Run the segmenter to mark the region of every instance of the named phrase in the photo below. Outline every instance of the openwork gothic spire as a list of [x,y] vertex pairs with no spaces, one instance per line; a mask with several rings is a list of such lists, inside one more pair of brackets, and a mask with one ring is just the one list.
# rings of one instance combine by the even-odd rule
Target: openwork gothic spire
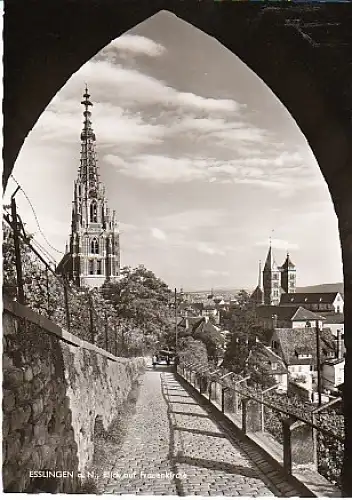
[[92,128],[91,115],[90,109],[92,105],[87,86],[81,103],[84,107],[83,116],[84,116],[83,129],[81,133],[81,153],[78,177],[74,183],[70,242],[64,257],[58,266],[58,272],[72,280],[77,286],[100,287],[107,280],[113,280],[119,277],[120,271],[120,248],[118,223],[115,210],[110,210],[108,204],[103,183],[99,181],[95,145],[96,138]]
[[90,100],[90,95],[86,86],[81,103],[84,107],[83,117],[84,115],[83,128],[81,134],[81,157],[79,175],[80,181],[86,184],[88,193],[91,189],[96,190],[98,187],[99,179],[95,146],[96,137],[92,127],[91,116],[91,112],[89,111],[89,107],[94,106]]

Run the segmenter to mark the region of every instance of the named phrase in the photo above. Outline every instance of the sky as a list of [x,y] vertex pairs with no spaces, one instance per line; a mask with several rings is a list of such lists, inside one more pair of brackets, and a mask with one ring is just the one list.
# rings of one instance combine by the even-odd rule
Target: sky
[[[27,138],[16,163],[13,174],[31,201],[43,232],[51,245],[63,253],[69,237],[73,183],[77,176],[80,154],[80,136],[83,120],[81,100],[87,82],[93,104],[92,120],[97,139],[97,151],[101,180],[105,185],[110,208],[116,210],[120,222],[121,266],[143,264],[172,287],[194,290],[216,287],[255,288],[258,278],[258,261],[265,261],[270,236],[276,261],[281,266],[288,251],[297,268],[297,286],[342,281],[342,262],[336,216],[328,189],[311,150],[293,118],[264,82],[238,58],[214,39],[168,12],[162,11],[115,40],[79,69],[52,100]],[[20,214],[30,231],[58,262],[63,255],[47,245],[40,233],[30,206],[20,191],[16,197]],[[5,204],[16,186],[11,178],[5,196]]]

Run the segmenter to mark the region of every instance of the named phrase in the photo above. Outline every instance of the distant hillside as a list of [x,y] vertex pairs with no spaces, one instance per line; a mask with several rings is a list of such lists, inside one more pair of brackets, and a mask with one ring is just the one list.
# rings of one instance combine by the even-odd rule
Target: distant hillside
[[331,284],[325,284],[315,285],[303,287],[297,287],[296,291],[299,292],[305,292],[309,293],[320,292],[338,292],[343,293],[344,291],[344,287],[343,283],[333,283]]

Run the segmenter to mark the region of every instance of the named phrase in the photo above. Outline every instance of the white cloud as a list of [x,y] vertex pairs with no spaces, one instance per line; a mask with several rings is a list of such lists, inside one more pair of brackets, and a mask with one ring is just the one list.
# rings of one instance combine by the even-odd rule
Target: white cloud
[[[107,145],[121,149],[124,145],[156,144],[162,141],[165,131],[165,127],[161,125],[154,125],[146,122],[140,114],[128,112],[119,107],[102,103],[97,103],[92,110],[92,114],[93,128],[96,134],[98,147]],[[65,99],[58,95],[39,119],[33,132],[33,137],[43,142],[54,143],[56,148],[60,144],[78,144],[83,122],[82,110],[78,101],[71,99]]]
[[106,155],[104,160],[118,168],[120,172],[127,176],[141,179],[145,179],[155,181],[162,183],[187,182],[203,179],[209,177],[209,172],[207,169],[207,160],[201,159],[197,159],[193,160],[189,158],[175,158],[159,155],[141,155],[130,158],[128,162],[117,156],[111,155]]
[[[298,244],[289,242],[285,240],[277,239],[275,239],[275,238],[271,240],[271,244],[273,248],[283,250],[295,250],[299,249],[299,245]],[[256,243],[255,245],[257,246],[264,247],[268,247],[269,244],[267,239],[266,241],[261,241]]]
[[95,100],[102,101],[118,102],[126,107],[136,105],[146,105],[151,106],[157,104],[170,108],[211,112],[218,111],[232,113],[239,110],[240,106],[236,101],[229,99],[218,99],[201,96],[191,93],[181,92],[162,81],[136,70],[116,64],[112,64],[108,61],[93,59],[85,64],[70,80],[68,84],[61,91],[72,95],[73,88],[77,92],[79,88],[84,88],[84,82],[89,82],[89,87]]
[[162,55],[166,50],[161,44],[157,43],[150,39],[143,36],[136,35],[130,34],[124,34],[119,37],[113,41],[103,50],[103,54],[108,51],[112,49],[118,49],[118,51],[155,57]]
[[225,255],[225,251],[222,249],[215,248],[210,245],[207,243],[203,242],[199,242],[197,245],[197,250],[202,253],[204,253],[210,255],[221,255],[221,256]]
[[204,228],[218,227],[224,220],[227,213],[224,209],[195,209],[186,210],[158,217],[158,225],[168,229],[172,229],[177,228],[181,231],[193,231],[198,228]]
[[152,236],[156,239],[161,240],[166,240],[167,238],[166,234],[161,230],[158,228],[152,228],[151,231]]

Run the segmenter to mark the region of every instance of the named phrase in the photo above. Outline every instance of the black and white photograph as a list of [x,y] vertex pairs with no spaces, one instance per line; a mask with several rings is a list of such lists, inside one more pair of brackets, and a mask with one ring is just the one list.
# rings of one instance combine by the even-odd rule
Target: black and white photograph
[[3,234],[2,481],[3,493],[99,494],[164,496],[331,497],[352,496],[352,408],[349,396],[352,372],[348,329],[352,322],[352,34],[352,6],[347,2],[171,1],[53,0],[7,0],[3,8]]

